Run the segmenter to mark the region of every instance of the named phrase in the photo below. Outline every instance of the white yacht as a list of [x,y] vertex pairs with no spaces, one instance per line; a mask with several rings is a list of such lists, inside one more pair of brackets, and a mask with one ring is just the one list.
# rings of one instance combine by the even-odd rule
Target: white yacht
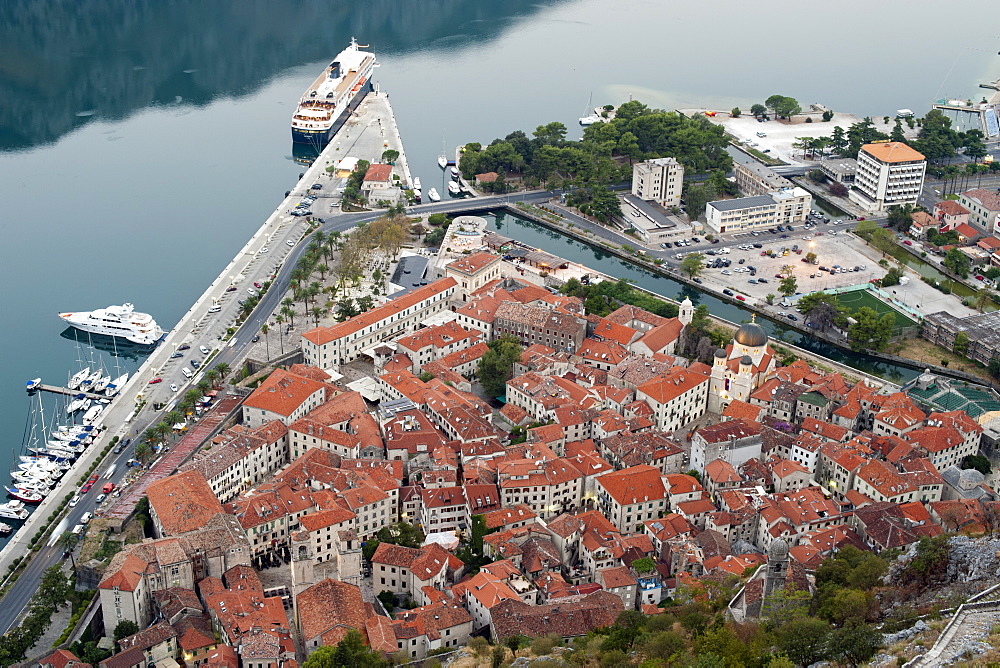
[[91,400],[85,397],[79,396],[66,407],[66,414],[72,414],[78,411],[87,410],[90,406]]
[[96,403],[89,408],[82,418],[83,423],[88,425],[93,424],[104,410],[105,405],[100,403]]
[[437,190],[432,187],[428,192],[428,199],[432,202],[439,202],[441,198]]
[[414,177],[413,181],[412,188],[415,191],[419,191],[422,189],[421,184],[420,178],[418,177]]
[[457,197],[461,194],[461,188],[459,184],[455,181],[449,181],[448,186],[449,195]]
[[117,377],[108,384],[104,391],[106,396],[112,397],[118,394],[127,382],[129,375],[130,374],[126,373]]
[[67,384],[68,389],[77,389],[83,381],[89,377],[90,373],[90,367],[85,367],[71,377]]
[[86,312],[70,312],[60,313],[59,317],[72,326],[83,331],[114,337],[119,337],[140,345],[152,345],[162,336],[163,332],[152,317],[148,314],[136,312],[132,303],[126,303],[119,306],[113,306]]
[[15,499],[2,504],[0,504],[0,518],[24,520],[29,516],[29,512],[21,501]]
[[93,391],[97,393],[103,393],[111,382],[111,376],[106,374],[102,376],[94,383],[93,387]]

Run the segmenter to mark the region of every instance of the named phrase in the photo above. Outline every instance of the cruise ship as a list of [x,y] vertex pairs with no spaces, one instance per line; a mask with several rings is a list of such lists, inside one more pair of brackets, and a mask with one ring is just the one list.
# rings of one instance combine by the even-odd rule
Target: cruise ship
[[292,139],[294,143],[302,143],[323,147],[333,137],[368,93],[373,90],[372,73],[377,61],[373,53],[362,50],[353,37],[351,42],[310,86],[300,100],[291,122]]
[[112,306],[87,312],[60,313],[59,317],[72,326],[86,332],[121,338],[140,345],[151,345],[156,343],[163,333],[153,318],[148,314],[135,312],[133,304],[127,303],[119,306]]

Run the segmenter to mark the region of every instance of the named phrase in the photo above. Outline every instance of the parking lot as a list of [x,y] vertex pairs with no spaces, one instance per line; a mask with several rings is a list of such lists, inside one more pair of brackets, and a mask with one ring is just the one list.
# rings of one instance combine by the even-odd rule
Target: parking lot
[[[734,296],[741,295],[747,302],[764,303],[767,294],[775,295],[775,303],[780,302],[779,287],[781,277],[792,274],[797,280],[798,293],[806,293],[866,283],[885,274],[886,270],[844,241],[848,234],[845,227],[832,220],[824,223],[822,217],[815,217],[807,228],[799,226],[792,230],[797,233],[789,236],[787,228],[772,233],[766,230],[735,235],[737,243],[718,246],[705,251],[705,268],[699,278],[704,284],[720,291],[729,290]],[[815,263],[805,262],[809,252],[817,254]]]

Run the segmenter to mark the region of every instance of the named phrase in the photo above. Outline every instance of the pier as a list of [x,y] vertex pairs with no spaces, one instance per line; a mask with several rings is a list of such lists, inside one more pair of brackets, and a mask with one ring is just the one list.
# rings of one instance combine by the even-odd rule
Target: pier
[[44,384],[40,384],[29,392],[42,391],[74,397],[82,394],[85,398],[93,400],[112,399],[106,395],[83,391],[79,389],[75,390],[67,388]]
[[[31,538],[54,512],[59,512],[59,504],[77,492],[84,479],[79,475],[97,461],[112,437],[135,439],[162,415],[151,407],[158,403],[169,406],[177,394],[167,388],[175,382],[182,392],[202,380],[205,371],[221,362],[235,366],[246,354],[252,338],[280,304],[291,269],[306,247],[299,242],[311,231],[307,222],[290,214],[303,195],[319,193],[315,215],[346,229],[381,214],[378,209],[359,215],[340,213],[334,205],[336,185],[342,182],[331,169],[343,158],[351,156],[377,163],[387,148],[400,151],[393,167],[402,187],[413,183],[387,93],[380,90],[369,94],[349,120],[298,181],[227,264],[130,379],[94,424],[103,431],[0,551],[0,571],[6,572],[13,561],[31,553]],[[115,525],[126,520],[134,508],[130,507],[152,479],[172,474],[190,451],[175,448],[154,466],[153,477],[126,489],[118,503],[100,507],[86,495],[80,504],[69,509],[54,531],[53,536],[76,524],[84,511],[108,516]],[[46,544],[5,596],[0,611],[0,633],[9,629],[21,616],[45,568],[60,560],[62,549]],[[229,290],[230,286],[243,286],[275,278],[275,287],[263,294],[256,310],[237,328],[239,292]],[[211,349],[211,358],[189,379],[180,374],[184,362],[169,357],[182,344]],[[56,386],[39,385],[38,390],[73,396],[79,392]],[[242,398],[227,398],[218,412],[227,414]],[[130,447],[111,459],[120,465],[133,455]],[[222,426],[206,416],[204,426],[210,433]],[[119,465],[114,481],[119,483],[128,467]],[[162,377],[162,384],[148,385],[152,377]],[[325,185],[322,190],[310,189],[315,182]],[[84,392],[87,397],[101,399],[105,396]],[[236,328],[230,337],[228,328]]]

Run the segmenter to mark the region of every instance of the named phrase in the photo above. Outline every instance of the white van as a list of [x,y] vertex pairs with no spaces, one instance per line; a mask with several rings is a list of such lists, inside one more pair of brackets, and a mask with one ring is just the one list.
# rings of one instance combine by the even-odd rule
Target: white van
[[82,524],[78,524],[73,528],[72,533],[74,535],[78,536],[80,535],[84,532],[86,527]]
[[93,516],[91,512],[86,512],[81,516],[80,521],[81,525],[86,525],[91,520],[92,516]]
[[192,370],[187,367],[183,367],[181,370],[182,374],[187,378],[192,378],[194,374]]

